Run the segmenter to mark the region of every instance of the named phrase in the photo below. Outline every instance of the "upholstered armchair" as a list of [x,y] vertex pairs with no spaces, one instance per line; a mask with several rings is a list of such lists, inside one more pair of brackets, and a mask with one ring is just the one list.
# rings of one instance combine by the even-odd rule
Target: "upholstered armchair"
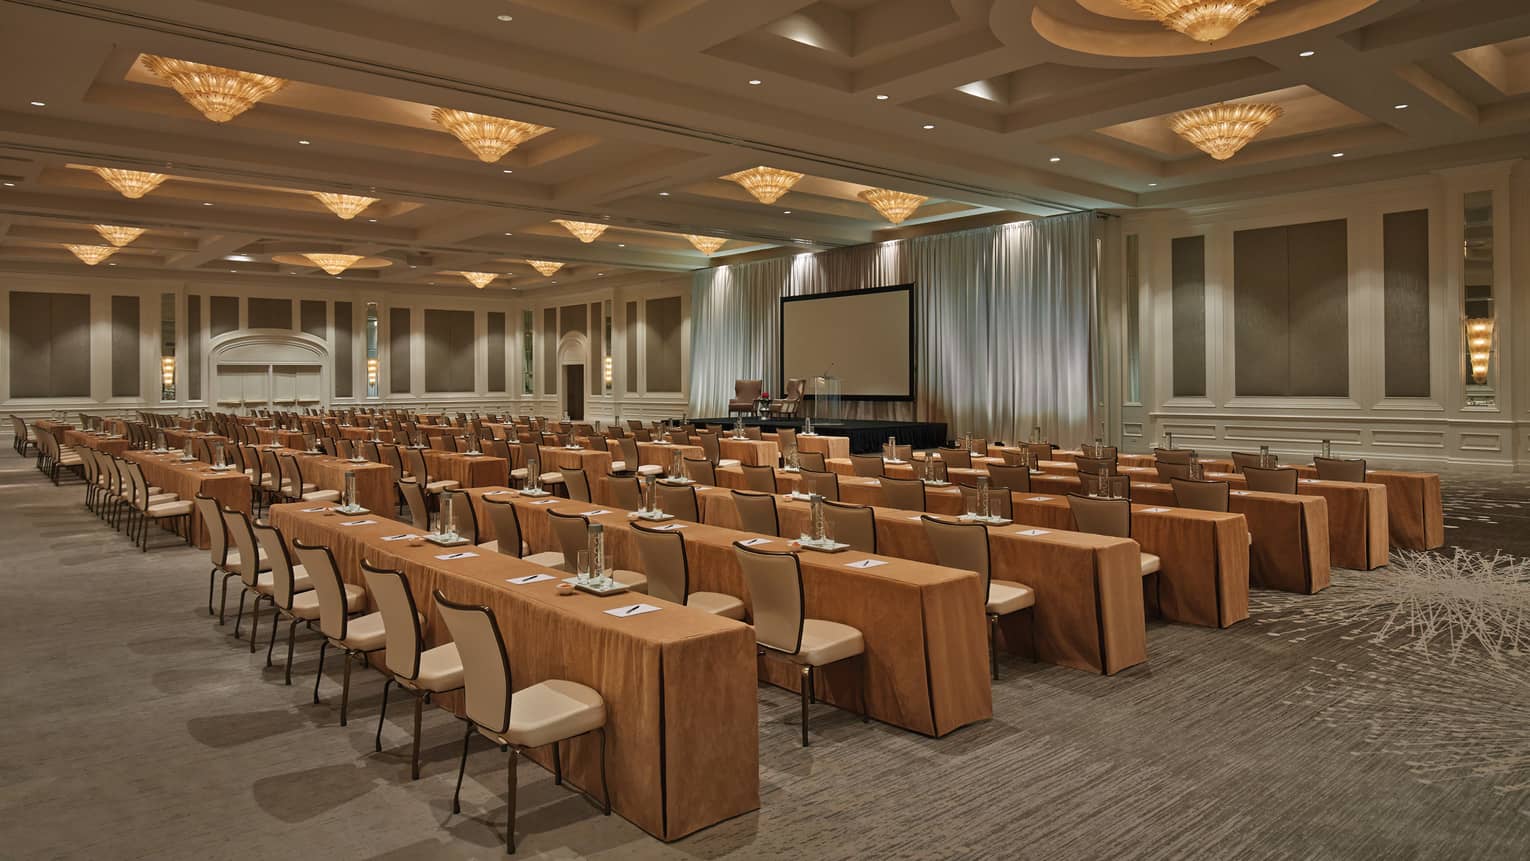
[[784,398],[772,401],[770,405],[770,413],[772,417],[795,417],[800,411],[801,402],[805,384],[805,379],[788,379],[785,385]]
[[741,380],[735,382],[735,396],[729,403],[729,413],[753,413],[756,408],[756,402],[763,390],[763,380]]

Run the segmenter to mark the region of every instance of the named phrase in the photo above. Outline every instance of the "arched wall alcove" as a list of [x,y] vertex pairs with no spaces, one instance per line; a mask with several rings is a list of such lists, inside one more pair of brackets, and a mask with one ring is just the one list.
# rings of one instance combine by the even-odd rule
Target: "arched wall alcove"
[[330,387],[330,357],[326,344],[320,339],[306,335],[282,332],[244,332],[214,339],[209,348],[208,361],[211,400],[220,408],[258,408],[291,409],[325,404]]

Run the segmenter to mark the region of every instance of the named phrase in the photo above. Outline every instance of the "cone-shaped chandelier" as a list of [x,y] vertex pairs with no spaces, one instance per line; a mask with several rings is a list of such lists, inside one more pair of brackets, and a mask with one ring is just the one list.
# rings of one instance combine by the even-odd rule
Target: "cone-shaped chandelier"
[[96,265],[116,253],[118,248],[114,246],[80,245],[71,244],[65,246],[80,260],[90,266]]
[[697,250],[709,256],[717,251],[725,244],[727,240],[723,238],[686,234],[685,237]]
[[165,81],[208,119],[216,123],[227,123],[284,86],[288,82],[281,78],[166,57],[146,54],[143,58],[144,65],[151,73]]
[[168,177],[164,174],[111,168],[97,167],[92,169],[105,181],[125,197],[131,199],[139,199],[155,189]]
[[341,219],[350,220],[379,199],[362,196],[323,192],[310,192],[316,198]]
[[805,176],[800,173],[764,166],[758,166],[753,168],[728,175],[722,178],[738,183],[747,190],[761,203],[772,204],[778,200]]
[[1276,0],[1120,0],[1121,4],[1130,10],[1150,16],[1165,26],[1203,43],[1211,43],[1226,37],[1237,27],[1255,15],[1261,8],[1271,4]]
[[870,205],[894,225],[900,224],[913,214],[918,207],[929,198],[923,196],[889,189],[873,188],[859,192],[858,197]]
[[604,224],[559,219],[554,222],[561,225],[582,242],[587,244],[592,242],[606,231],[608,225]]
[[561,262],[528,259],[525,262],[545,277],[549,277],[559,271],[565,264]]
[[327,273],[333,276],[341,274],[358,261],[362,259],[361,255],[326,253],[304,253],[303,256]]
[[499,277],[497,273],[462,271],[458,272],[478,289],[483,289]]
[[1193,145],[1219,160],[1226,160],[1234,155],[1283,113],[1282,108],[1274,104],[1240,103],[1232,104],[1220,103],[1216,105],[1181,112],[1171,117],[1169,123],[1172,130]]
[[494,163],[521,144],[542,134],[553,130],[549,127],[454,109],[436,108],[432,114],[432,119],[455,136],[483,162]]
[[131,243],[144,233],[146,229],[133,227],[101,224],[97,224],[93,227],[99,234],[114,246],[122,247]]

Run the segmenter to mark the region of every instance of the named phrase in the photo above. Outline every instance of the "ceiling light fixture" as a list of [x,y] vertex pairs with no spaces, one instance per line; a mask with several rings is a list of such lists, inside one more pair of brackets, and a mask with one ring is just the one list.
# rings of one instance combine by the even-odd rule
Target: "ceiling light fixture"
[[666,191],[662,191],[657,194],[662,197],[666,197],[671,196],[671,193]]
[[1173,115],[1169,121],[1170,128],[1177,134],[1215,159],[1224,160],[1230,158],[1284,113],[1279,105],[1252,103],[1219,104],[1186,111]]
[[1344,157],[1345,153],[1341,151],[1342,152],[1335,152],[1331,154],[1331,158],[1339,158]]
[[685,238],[699,251],[709,256],[716,252],[728,241],[724,238],[685,234]]
[[311,141],[306,139],[301,139],[297,142],[301,145],[311,145]]
[[1316,52],[1313,50],[1306,50],[1299,53],[1298,56],[1304,58],[1308,58],[1314,56]]
[[46,107],[46,102],[37,100],[30,101],[31,106],[38,107]]
[[1055,156],[1049,157],[1049,162],[1054,163],[1058,163],[1062,160],[1061,157]]
[[1408,108],[1410,104],[1404,103],[1394,105],[1394,110],[1403,110]]
[[753,86],[757,86],[762,84],[762,81],[758,79],[752,79],[747,82]]
[[582,242],[587,244],[593,242],[607,229],[608,225],[603,224],[560,219],[553,222],[561,225]]
[[497,16],[497,20],[503,22],[508,22],[513,21],[513,16],[506,14],[501,14]]
[[332,276],[338,276],[358,261],[362,259],[362,255],[327,253],[304,253],[302,256],[310,260],[313,264]]
[[1209,43],[1222,39],[1274,0],[1118,0],[1122,5],[1133,11],[1150,16],[1167,28],[1182,33],[1197,41]]
[[455,136],[483,162],[492,163],[497,161],[522,143],[553,130],[549,127],[465,111],[438,107],[432,113],[432,119]]
[[559,271],[565,264],[562,262],[527,259],[525,262],[545,277],[549,277]]
[[884,101],[889,99],[889,96],[885,94],[878,94],[875,96],[876,100]]
[[65,246],[80,260],[90,266],[94,266],[117,252],[118,248],[114,246],[82,245],[70,244]]
[[343,220],[350,220],[363,211],[379,199],[363,196],[324,192],[309,192],[332,212]]
[[921,127],[925,130],[933,130],[936,126],[933,124],[925,124]]
[[92,169],[106,182],[125,197],[131,199],[139,199],[155,189],[167,178],[166,174],[110,168],[97,167]]
[[99,234],[114,246],[121,247],[128,245],[144,233],[146,229],[133,227],[99,224],[95,224],[94,228]]
[[871,188],[860,192],[857,196],[870,205],[894,225],[900,224],[913,214],[921,204],[929,199],[925,196],[887,189]]
[[477,288],[482,289],[492,282],[498,277],[497,273],[480,272],[470,271],[459,271],[460,274]]
[[165,81],[208,119],[216,123],[229,122],[287,84],[287,80],[281,78],[155,55],[145,54],[143,64],[151,73]]
[[804,177],[802,173],[764,166],[758,166],[750,169],[724,176],[723,179],[734,181],[750,192],[760,202],[768,205],[774,203],[790,190]]
[[1157,187],[1159,183],[1155,182],[1151,182],[1147,184],[1150,187]]

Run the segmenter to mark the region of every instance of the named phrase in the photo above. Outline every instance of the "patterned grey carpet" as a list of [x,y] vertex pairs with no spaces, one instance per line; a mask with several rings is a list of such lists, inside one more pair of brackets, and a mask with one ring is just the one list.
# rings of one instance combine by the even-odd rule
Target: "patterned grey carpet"
[[[723,858],[1530,858],[1530,686],[1524,570],[1500,565],[1407,564],[1374,573],[1336,572],[1334,587],[1318,597],[1256,592],[1251,621],[1224,632],[1153,623],[1148,664],[1111,678],[1007,659],[995,689],[995,720],[934,741],[818,707],[813,748],[798,747],[795,698],[772,688],[759,689],[762,809],[673,844],[661,845],[618,817],[605,818],[529,763],[520,769],[522,857]],[[462,816],[449,814],[458,730],[450,716],[427,715],[423,780],[407,781],[407,708],[394,710],[381,755],[371,751],[380,680],[365,671],[355,675],[352,726],[337,727],[338,672],[325,680],[325,705],[308,702],[317,643],[301,636],[293,688],[209,619],[203,606],[207,570],[203,554],[170,546],[141,555],[82,509],[79,485],[56,489],[9,451],[0,456],[0,697],[0,858],[491,858],[502,856],[504,758],[482,750],[470,762]],[[1447,476],[1448,538],[1465,551],[1530,555],[1530,495],[1523,480],[1465,471]]]

